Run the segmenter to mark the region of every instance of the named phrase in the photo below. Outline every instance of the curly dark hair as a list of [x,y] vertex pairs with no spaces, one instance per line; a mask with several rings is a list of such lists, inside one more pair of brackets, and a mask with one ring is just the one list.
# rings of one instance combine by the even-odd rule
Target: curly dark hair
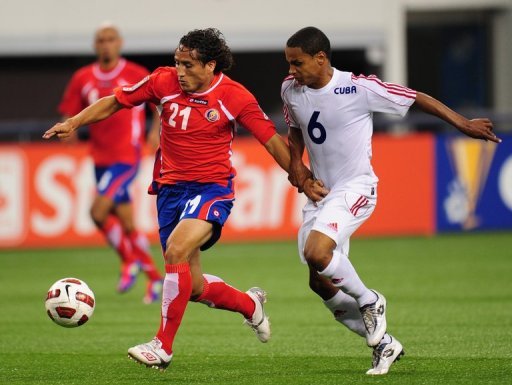
[[197,29],[189,32],[180,39],[178,50],[185,51],[191,51],[195,49],[198,54],[196,59],[205,64],[213,60],[216,62],[214,73],[224,72],[229,70],[234,63],[232,54],[230,49],[227,45],[223,35],[218,29],[214,28],[201,29]]

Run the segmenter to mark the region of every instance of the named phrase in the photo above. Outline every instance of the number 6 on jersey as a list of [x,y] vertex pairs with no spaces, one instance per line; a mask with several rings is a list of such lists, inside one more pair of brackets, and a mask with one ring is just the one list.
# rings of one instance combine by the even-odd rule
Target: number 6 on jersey
[[308,134],[312,141],[317,144],[322,144],[326,139],[326,131],[324,127],[318,120],[319,115],[321,111],[314,111],[312,115],[308,124]]

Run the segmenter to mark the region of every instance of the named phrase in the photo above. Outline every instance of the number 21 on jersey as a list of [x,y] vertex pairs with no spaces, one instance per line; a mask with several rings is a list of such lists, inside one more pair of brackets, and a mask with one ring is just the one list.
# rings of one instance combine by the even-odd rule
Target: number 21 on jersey
[[179,128],[182,130],[186,130],[191,110],[191,107],[188,106],[180,109],[180,105],[176,103],[171,103],[169,107],[171,114],[170,119],[169,117],[168,123],[171,127],[176,128],[178,124],[177,119],[176,121],[177,116],[182,117],[181,121],[181,125]]

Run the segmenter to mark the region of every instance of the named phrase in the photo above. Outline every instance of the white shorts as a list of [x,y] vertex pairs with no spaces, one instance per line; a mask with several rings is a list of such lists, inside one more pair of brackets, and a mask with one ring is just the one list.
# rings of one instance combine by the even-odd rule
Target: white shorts
[[306,263],[303,251],[310,232],[314,230],[325,234],[336,242],[336,250],[347,256],[349,252],[349,244],[350,236],[368,219],[375,209],[376,201],[376,197],[347,191],[332,191],[321,201],[315,206],[310,200],[303,209],[303,223],[299,229],[298,240],[299,254],[303,263]]

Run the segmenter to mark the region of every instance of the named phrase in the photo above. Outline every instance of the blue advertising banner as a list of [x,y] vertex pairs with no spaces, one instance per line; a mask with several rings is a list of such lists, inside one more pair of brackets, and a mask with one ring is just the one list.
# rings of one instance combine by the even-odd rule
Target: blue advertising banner
[[512,229],[512,135],[500,135],[503,141],[499,144],[491,143],[460,136],[450,135],[441,135],[436,137],[436,206],[437,232],[456,231]]

